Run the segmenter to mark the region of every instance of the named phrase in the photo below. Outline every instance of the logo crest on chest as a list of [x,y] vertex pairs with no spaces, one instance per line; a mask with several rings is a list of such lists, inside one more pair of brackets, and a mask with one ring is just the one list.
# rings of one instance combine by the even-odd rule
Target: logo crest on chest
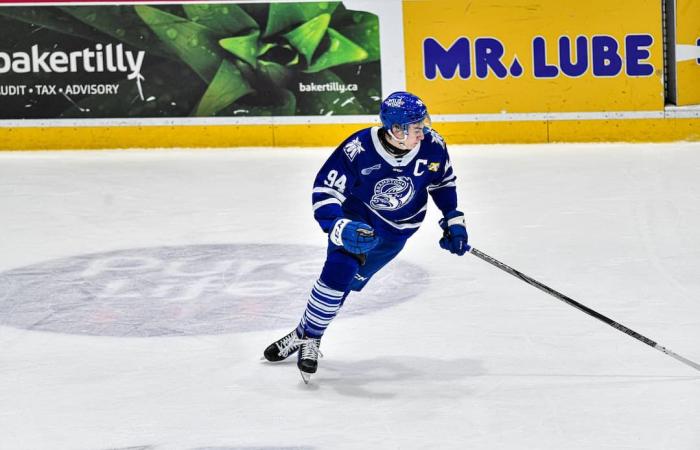
[[370,205],[373,209],[393,211],[399,209],[411,201],[416,192],[411,178],[406,176],[400,176],[396,178],[389,178],[383,179],[376,183],[374,190],[374,194],[371,199]]

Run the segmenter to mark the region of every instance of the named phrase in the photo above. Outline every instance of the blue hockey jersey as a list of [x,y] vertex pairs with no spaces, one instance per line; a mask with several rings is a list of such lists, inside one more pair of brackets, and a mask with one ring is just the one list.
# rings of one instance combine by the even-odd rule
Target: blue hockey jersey
[[345,140],[331,155],[319,171],[314,182],[312,197],[314,216],[324,231],[328,232],[334,221],[340,217],[362,221],[372,226],[378,235],[386,239],[406,239],[418,229],[425,218],[429,194],[444,215],[457,208],[456,181],[444,140],[435,130],[431,130],[417,146],[404,156],[397,158],[385,150],[379,138],[379,126],[358,131]]

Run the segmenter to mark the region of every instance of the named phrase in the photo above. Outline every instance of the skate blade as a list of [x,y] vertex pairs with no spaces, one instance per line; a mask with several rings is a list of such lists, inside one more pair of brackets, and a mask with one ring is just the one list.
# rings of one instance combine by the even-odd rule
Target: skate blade
[[311,374],[301,371],[300,372],[301,376],[305,384],[309,384],[310,378],[311,378]]

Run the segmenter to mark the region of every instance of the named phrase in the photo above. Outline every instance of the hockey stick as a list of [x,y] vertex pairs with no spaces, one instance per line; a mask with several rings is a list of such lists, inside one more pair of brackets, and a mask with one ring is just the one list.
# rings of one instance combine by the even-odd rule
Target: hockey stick
[[473,247],[472,246],[470,253],[492,265],[510,274],[568,304],[599,320],[624,333],[654,348],[699,371],[700,371],[700,365],[690,360],[679,355],[648,338],[607,317],[588,307],[566,296],[497,260]]

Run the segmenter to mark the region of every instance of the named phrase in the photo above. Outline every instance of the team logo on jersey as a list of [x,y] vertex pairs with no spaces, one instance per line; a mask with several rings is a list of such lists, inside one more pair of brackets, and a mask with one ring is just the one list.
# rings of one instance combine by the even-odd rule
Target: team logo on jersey
[[343,149],[346,155],[351,162],[357,155],[365,150],[362,145],[360,141],[359,136],[346,144]]
[[438,172],[440,167],[440,163],[438,162],[430,162],[428,166],[428,170],[434,172]]
[[406,176],[400,176],[397,178],[389,178],[379,181],[374,188],[374,194],[369,204],[373,209],[393,211],[399,209],[411,201],[415,193],[415,189],[411,178]]
[[381,169],[381,164],[376,164],[376,165],[362,169],[361,172],[362,175],[368,175],[373,171]]
[[443,137],[438,133],[435,130],[431,130],[430,133],[432,138],[432,142],[439,144],[444,150],[446,146],[446,145]]

